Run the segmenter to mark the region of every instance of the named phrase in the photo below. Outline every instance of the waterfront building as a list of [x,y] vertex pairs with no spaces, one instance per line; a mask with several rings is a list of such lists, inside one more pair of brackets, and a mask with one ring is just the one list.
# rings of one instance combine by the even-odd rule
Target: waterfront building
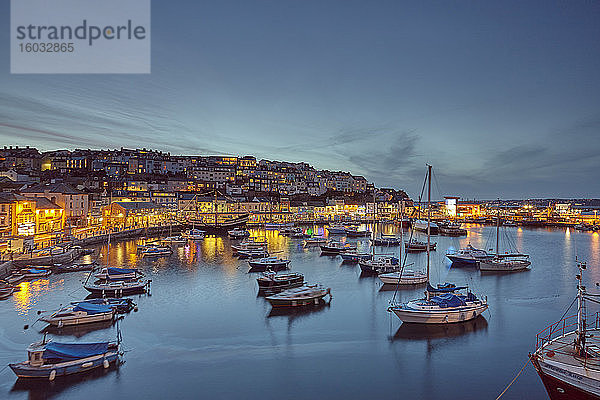
[[89,195],[64,183],[52,183],[50,184],[37,184],[21,191],[21,194],[29,198],[43,197],[60,206],[64,211],[67,224],[71,226],[82,226],[86,224],[89,211]]

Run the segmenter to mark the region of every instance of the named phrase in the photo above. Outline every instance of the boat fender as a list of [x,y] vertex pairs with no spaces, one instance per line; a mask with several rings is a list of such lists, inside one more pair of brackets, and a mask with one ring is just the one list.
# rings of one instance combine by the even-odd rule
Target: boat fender
[[106,369],[109,368],[110,363],[109,362],[107,359],[104,359],[103,363],[103,367]]
[[49,375],[49,381],[53,381],[55,379],[56,375],[56,370],[52,370]]
[[61,319],[58,323],[58,328],[62,328],[63,326],[64,325],[62,320]]

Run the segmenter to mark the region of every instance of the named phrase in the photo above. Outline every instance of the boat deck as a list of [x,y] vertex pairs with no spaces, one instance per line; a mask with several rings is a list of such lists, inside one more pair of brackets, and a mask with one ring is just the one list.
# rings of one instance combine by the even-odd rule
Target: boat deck
[[587,356],[583,357],[576,354],[575,343],[577,336],[575,331],[569,332],[550,341],[544,344],[538,351],[543,351],[543,355],[546,359],[554,361],[558,363],[580,367],[584,366],[588,368],[600,371],[600,328],[586,331],[586,341],[585,345],[587,352]]

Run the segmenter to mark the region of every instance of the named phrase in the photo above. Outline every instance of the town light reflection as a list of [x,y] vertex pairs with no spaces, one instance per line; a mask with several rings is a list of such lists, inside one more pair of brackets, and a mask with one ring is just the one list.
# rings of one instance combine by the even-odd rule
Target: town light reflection
[[50,288],[48,279],[39,279],[31,282],[21,282],[18,286],[21,290],[16,291],[13,296],[16,304],[15,305],[17,310],[20,315],[28,315],[32,307],[36,303],[42,292],[48,291]]

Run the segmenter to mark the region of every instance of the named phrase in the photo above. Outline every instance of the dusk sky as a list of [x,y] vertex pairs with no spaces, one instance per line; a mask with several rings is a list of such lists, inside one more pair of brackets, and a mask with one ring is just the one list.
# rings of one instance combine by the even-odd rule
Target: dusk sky
[[378,185],[405,189],[413,197],[418,195],[427,163],[433,164],[440,192],[469,198],[600,197],[600,2],[447,1],[431,2],[373,1],[152,1],[152,73],[148,75],[10,75],[9,51],[10,1],[0,2],[3,29],[0,38],[0,137],[3,145],[35,146],[42,150],[85,148],[152,148],[177,154],[251,154],[266,159],[309,162],[318,169],[344,170],[363,175]]

